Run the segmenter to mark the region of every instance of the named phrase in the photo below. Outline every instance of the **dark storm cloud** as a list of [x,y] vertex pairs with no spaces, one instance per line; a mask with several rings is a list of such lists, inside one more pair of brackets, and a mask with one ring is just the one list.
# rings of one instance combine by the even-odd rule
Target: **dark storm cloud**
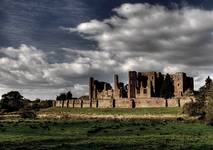
[[61,26],[76,25],[84,21],[88,20],[88,14],[90,14],[90,9],[83,2],[74,0],[44,0],[40,1],[28,0],[21,0],[17,1],[13,0],[2,0],[0,6],[0,11],[2,12],[0,16],[1,23],[0,26],[0,37],[4,38],[0,43],[3,46],[18,46],[24,43],[24,44],[33,45],[46,51],[50,50],[58,51],[62,47],[70,47],[70,43],[72,43],[71,47],[79,47],[80,44],[82,49],[85,45],[87,49],[91,45],[93,45],[89,41],[81,39],[76,33],[71,35],[61,31],[58,27]]

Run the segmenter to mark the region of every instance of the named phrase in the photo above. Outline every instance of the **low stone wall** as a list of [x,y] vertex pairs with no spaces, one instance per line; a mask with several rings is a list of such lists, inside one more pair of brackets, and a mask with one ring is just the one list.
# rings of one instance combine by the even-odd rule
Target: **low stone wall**
[[98,106],[96,99],[95,101],[91,101],[91,107],[93,108],[97,108]]
[[168,99],[167,102],[168,107],[180,107],[180,100],[178,99]]
[[118,99],[120,100],[115,100],[115,108],[132,108],[131,101],[128,99]]
[[90,108],[90,106],[91,102],[88,100],[84,100],[83,103],[83,108]]
[[107,99],[94,101],[84,100],[75,100],[57,101],[55,102],[55,106],[58,107],[80,108],[134,108],[153,107],[181,107],[186,103],[193,101],[195,99],[192,97],[183,97],[178,99],[179,98],[167,99],[167,100],[163,98],[152,98],[134,99],[123,99],[111,100]]
[[81,103],[84,101],[80,100],[75,100],[73,101],[74,103],[74,107],[77,108],[83,108],[83,104]]
[[98,108],[112,108],[113,106],[113,100],[105,99],[107,100],[99,100],[98,103]]
[[56,107],[62,107],[62,105],[63,101],[56,101],[55,104]]
[[136,105],[135,103],[136,108],[147,107],[166,107],[166,100],[162,98],[147,98],[143,99],[136,99],[135,101]]

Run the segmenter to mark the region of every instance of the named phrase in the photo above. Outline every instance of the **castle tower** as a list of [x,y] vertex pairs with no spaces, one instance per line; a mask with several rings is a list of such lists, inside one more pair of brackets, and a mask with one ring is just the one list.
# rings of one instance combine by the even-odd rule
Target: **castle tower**
[[[148,78],[148,84],[151,83],[150,87],[149,85],[148,88],[151,88],[151,96],[155,96],[156,90],[155,91],[156,87],[156,72],[149,72],[148,74],[147,72]],[[149,82],[150,81],[152,82]]]
[[185,92],[184,89],[184,78],[186,77],[185,73],[179,72],[173,75],[174,92],[174,96],[177,97],[182,97],[184,92]]
[[94,80],[91,76],[90,78],[89,81],[89,100],[92,100],[93,99],[94,85]]
[[117,74],[115,74],[114,77],[114,98],[119,98],[120,94],[119,93],[119,78]]
[[93,90],[93,99],[96,100],[98,95],[97,86],[97,82],[95,85],[94,83]]
[[148,80],[147,87],[147,98],[153,97],[152,96],[152,81],[150,80]]
[[128,92],[128,98],[136,98],[136,89],[137,79],[137,75],[136,71],[129,71],[129,77]]

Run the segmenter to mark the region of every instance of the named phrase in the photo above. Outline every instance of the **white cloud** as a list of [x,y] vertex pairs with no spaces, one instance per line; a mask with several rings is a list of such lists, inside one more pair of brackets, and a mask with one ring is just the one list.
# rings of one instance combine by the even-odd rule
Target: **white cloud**
[[[202,76],[202,82],[207,75],[212,75],[213,53],[213,40],[212,36],[213,26],[213,10],[203,10],[199,8],[185,7],[178,9],[168,9],[163,6],[146,4],[126,4],[120,5],[120,7],[113,9],[115,15],[102,21],[94,20],[80,24],[75,28],[70,28],[70,32],[78,32],[83,37],[97,42],[101,53],[108,53],[108,55],[112,55],[115,57],[110,57],[115,63],[117,72],[126,72],[127,70],[148,71],[153,71],[153,70],[172,73],[182,71],[187,73],[195,77],[196,82],[199,76]],[[195,85],[200,85],[201,80],[199,80]]]
[[[43,51],[36,48],[32,46],[28,46],[23,44],[18,48],[9,47],[7,48],[1,48],[0,51],[0,82],[2,88],[10,90],[14,89],[18,89],[27,95],[34,94],[29,91],[35,91],[41,94],[40,96],[46,98],[50,97],[52,98],[56,95],[51,95],[51,93],[58,94],[56,91],[60,92],[60,89],[69,90],[67,89],[72,89],[75,96],[79,96],[85,93],[85,87],[77,84],[78,81],[74,81],[75,78],[80,78],[80,76],[88,73],[90,68],[88,64],[84,62],[78,60],[71,61],[68,63],[49,63],[47,60],[47,55]],[[76,91],[78,86],[80,91]],[[36,94],[33,95],[35,99]],[[25,92],[28,91],[28,94]],[[46,95],[45,97],[44,92]]]

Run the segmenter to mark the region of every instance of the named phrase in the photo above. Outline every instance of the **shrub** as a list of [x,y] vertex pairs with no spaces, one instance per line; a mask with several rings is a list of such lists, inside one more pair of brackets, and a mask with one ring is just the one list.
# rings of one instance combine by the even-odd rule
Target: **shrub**
[[206,107],[206,114],[205,118],[207,123],[211,125],[213,125],[213,99],[210,97],[208,97],[208,101]]
[[5,109],[8,112],[17,111],[19,110],[29,103],[29,100],[23,98],[23,96],[17,91],[11,91],[7,93],[3,95],[2,94],[1,103],[1,109]]
[[204,117],[205,115],[204,106],[203,108],[203,103],[201,103],[198,101],[194,102],[191,102],[184,104],[183,108],[183,112],[184,114],[188,114],[190,116],[197,116]]
[[22,110],[20,113],[21,118],[28,119],[26,118],[31,119],[35,119],[36,117],[36,113],[34,111],[28,110]]

